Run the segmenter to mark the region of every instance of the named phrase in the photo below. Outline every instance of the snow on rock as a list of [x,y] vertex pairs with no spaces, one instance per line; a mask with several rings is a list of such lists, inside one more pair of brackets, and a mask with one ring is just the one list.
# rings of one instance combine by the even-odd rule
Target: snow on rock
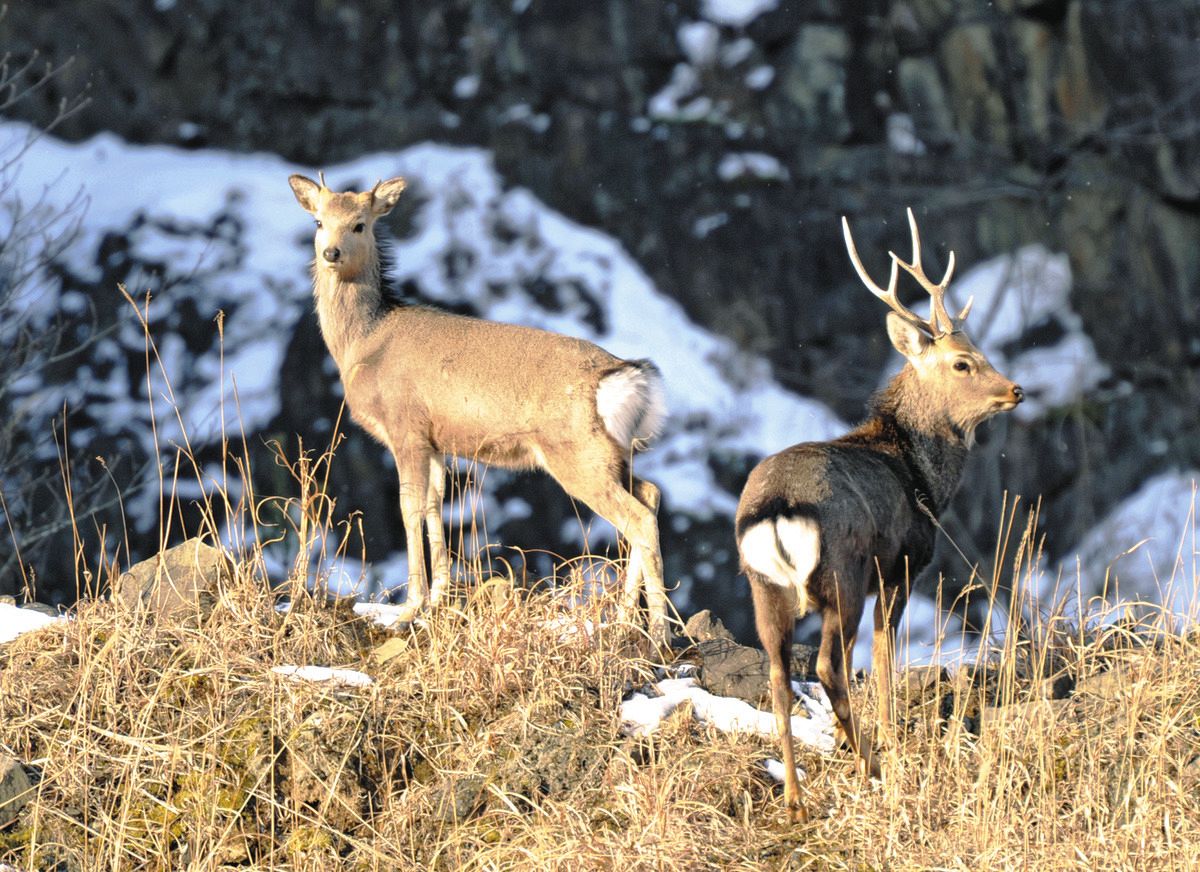
[[1165,604],[1172,612],[1196,620],[1200,613],[1200,546],[1197,539],[1197,488],[1200,484],[1200,470],[1175,471],[1156,475],[1111,510],[1062,560],[1053,576],[1042,579],[1041,601],[1049,606],[1067,594],[1066,608],[1072,608],[1071,595],[1078,583],[1085,597],[1103,595],[1108,602],[1139,600]]
[[911,116],[905,113],[893,113],[888,116],[886,123],[887,142],[890,149],[897,154],[918,156],[926,153],[926,147],[917,134],[915,124]]
[[0,603],[0,643],[10,642],[25,633],[30,632],[55,623],[66,621],[65,616],[53,617],[31,609],[24,609],[8,603]]
[[[773,714],[755,708],[743,700],[716,696],[699,686],[695,678],[673,678],[660,681],[654,686],[660,695],[654,698],[637,692],[621,704],[621,728],[624,735],[643,736],[652,733],[681,703],[690,702],[696,721],[725,732],[750,733],[769,737],[775,734]],[[812,701],[800,696],[810,714],[809,718],[792,717],[792,727],[794,738],[824,753],[830,753],[835,748],[832,713],[818,703],[810,705]]]
[[744,177],[766,180],[787,180],[789,175],[786,169],[778,159],[771,155],[760,152],[740,152],[725,154],[717,166],[717,176],[727,182]]
[[778,0],[701,0],[701,14],[707,19],[715,23],[732,27],[745,27],[762,14],[775,9],[778,5]]
[[700,22],[688,22],[680,25],[677,30],[677,39],[680,47],[691,63],[697,66],[708,66],[715,62],[720,35],[718,28],[710,22],[702,21]]
[[364,673],[356,670],[316,666],[279,665],[271,668],[271,672],[293,679],[318,683],[331,683],[342,686],[361,687],[371,686],[374,682],[372,678]]
[[653,119],[676,122],[688,122],[701,120],[708,117],[713,109],[713,101],[709,97],[697,94],[700,84],[700,78],[695,68],[691,64],[680,63],[674,67],[670,80],[650,98],[647,107],[648,115]]

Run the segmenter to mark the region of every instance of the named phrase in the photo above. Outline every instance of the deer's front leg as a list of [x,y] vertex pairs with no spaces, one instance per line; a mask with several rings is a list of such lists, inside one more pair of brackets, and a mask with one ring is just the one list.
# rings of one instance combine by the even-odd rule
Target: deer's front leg
[[430,466],[428,446],[404,445],[395,454],[400,483],[399,488],[400,508],[406,535],[408,559],[408,579],[406,600],[397,621],[401,623],[410,623],[424,608],[429,595],[424,553],[423,523],[427,504]]
[[906,589],[902,586],[888,587],[884,586],[875,605],[872,656],[872,668],[877,692],[878,738],[881,745],[894,746],[895,738],[894,688],[896,631],[907,602]]
[[450,576],[449,561],[445,538],[443,510],[445,487],[445,464],[443,456],[435,450],[430,457],[428,482],[425,509],[425,526],[430,548],[430,567],[432,578],[429,600],[431,606],[436,606],[443,596],[449,584]]

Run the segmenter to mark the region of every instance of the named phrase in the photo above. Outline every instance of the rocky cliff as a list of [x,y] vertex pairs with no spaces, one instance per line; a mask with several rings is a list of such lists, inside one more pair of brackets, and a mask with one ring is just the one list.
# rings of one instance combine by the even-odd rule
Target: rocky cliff
[[[883,274],[886,249],[903,244],[903,206],[917,208],[935,265],[949,248],[971,265],[1036,243],[1066,255],[1071,279],[1061,312],[1047,311],[1006,350],[1012,356],[1054,346],[1069,332],[1089,337],[1104,375],[1034,419],[993,426],[974,457],[947,529],[969,555],[990,553],[1004,491],[1043,500],[1042,519],[1053,555],[1072,547],[1120,499],[1157,471],[1200,464],[1200,245],[1200,86],[1200,10],[1192,0],[911,0],[736,2],[729,0],[526,0],[396,4],[379,0],[263,5],[214,0],[77,3],[15,4],[0,24],[0,43],[20,59],[33,52],[74,64],[11,112],[45,123],[60,97],[86,89],[92,101],[57,131],[75,139],[106,129],[133,141],[273,152],[313,167],[428,140],[486,147],[506,184],[525,187],[557,211],[616,237],[662,290],[700,323],[769,359],[778,381],[852,421],[890,363],[879,307],[848,270],[837,218],[848,214],[869,267]],[[721,598],[735,570],[725,518],[691,522],[665,545],[681,575],[699,554],[721,552],[706,599]],[[388,476],[362,474],[353,487],[382,550],[400,538]],[[710,458],[713,475],[734,492],[756,456],[735,452]],[[327,374],[284,365],[292,392],[330,397]],[[303,319],[287,351],[292,362],[322,353],[312,319]],[[314,419],[310,411],[284,407],[269,430],[302,434]],[[344,450],[349,463],[370,469],[374,457],[356,434]],[[559,518],[571,510],[550,484],[533,484]],[[961,576],[962,560],[946,557],[940,568]]]

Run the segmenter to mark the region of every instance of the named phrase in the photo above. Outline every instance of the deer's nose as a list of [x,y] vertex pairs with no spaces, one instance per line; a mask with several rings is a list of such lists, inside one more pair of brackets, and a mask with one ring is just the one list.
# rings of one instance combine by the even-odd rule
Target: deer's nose
[[1014,384],[1011,389],[1012,396],[1017,403],[1019,403],[1023,401],[1025,395],[1023,389],[1018,385]]
[[336,247],[330,247],[325,249],[322,253],[325,260],[331,263],[337,262],[340,258],[340,249]]

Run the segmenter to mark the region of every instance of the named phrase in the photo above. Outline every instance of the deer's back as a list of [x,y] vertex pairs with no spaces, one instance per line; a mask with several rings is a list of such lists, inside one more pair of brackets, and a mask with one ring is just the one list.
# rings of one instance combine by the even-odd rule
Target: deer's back
[[814,595],[821,596],[821,588],[832,587],[832,575],[859,575],[873,571],[876,559],[887,574],[907,558],[913,578],[928,563],[933,551],[933,527],[916,506],[915,484],[905,461],[890,447],[847,439],[820,443],[799,443],[765,459],[750,473],[737,510],[736,527],[739,541],[744,531],[761,521],[776,518],[808,518],[819,527],[821,560],[813,574]]
[[600,379],[624,362],[590,342],[529,327],[482,320],[415,306],[395,310],[363,341],[343,378],[351,411],[372,433],[379,429],[394,433],[428,431],[435,448],[509,465],[538,465],[536,457],[526,456],[529,442],[544,442],[601,426],[596,412],[595,391]]

